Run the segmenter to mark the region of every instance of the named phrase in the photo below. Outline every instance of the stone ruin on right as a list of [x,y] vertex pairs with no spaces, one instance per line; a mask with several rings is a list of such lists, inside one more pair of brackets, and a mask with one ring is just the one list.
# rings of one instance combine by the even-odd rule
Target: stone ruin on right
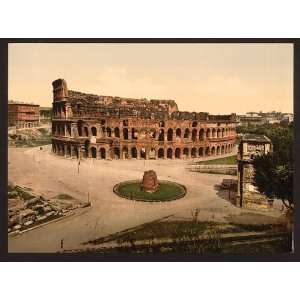
[[250,134],[245,134],[242,138],[239,145],[238,150],[238,180],[237,193],[236,204],[241,207],[252,208],[270,208],[273,204],[273,200],[268,198],[259,192],[256,188],[253,183],[254,172],[253,159],[258,155],[263,155],[272,152],[272,144],[270,139],[264,135]]

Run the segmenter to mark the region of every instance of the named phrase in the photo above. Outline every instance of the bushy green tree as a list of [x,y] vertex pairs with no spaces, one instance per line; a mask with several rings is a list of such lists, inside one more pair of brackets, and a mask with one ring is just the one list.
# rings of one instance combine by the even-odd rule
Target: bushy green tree
[[293,150],[293,126],[292,124],[288,126],[281,126],[283,125],[273,126],[269,125],[264,128],[258,128],[256,134],[263,134],[267,136],[271,139],[273,146],[273,152],[266,155],[258,156],[254,159],[254,166],[255,170],[254,179],[254,183],[260,192],[271,198],[276,198],[281,199],[286,207],[293,209],[294,200],[293,197],[293,175],[294,171]]

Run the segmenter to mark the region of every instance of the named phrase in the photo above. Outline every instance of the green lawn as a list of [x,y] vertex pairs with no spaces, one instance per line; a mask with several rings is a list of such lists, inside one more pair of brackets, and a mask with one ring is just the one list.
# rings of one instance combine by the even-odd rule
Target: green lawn
[[149,193],[142,190],[140,182],[127,182],[129,183],[121,184],[118,189],[118,193],[126,197],[134,199],[143,199],[147,201],[166,201],[171,200],[185,193],[184,189],[179,185],[170,183],[163,182],[161,183],[160,184],[159,190],[153,193]]
[[237,156],[235,155],[231,156],[222,158],[212,159],[213,160],[200,161],[196,162],[197,164],[210,165],[233,165],[237,164]]

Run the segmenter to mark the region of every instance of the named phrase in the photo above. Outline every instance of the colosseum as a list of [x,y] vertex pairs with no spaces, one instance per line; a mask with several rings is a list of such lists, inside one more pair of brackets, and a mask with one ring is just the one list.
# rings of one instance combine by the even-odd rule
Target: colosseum
[[52,151],[56,154],[71,158],[120,159],[188,159],[222,155],[233,151],[236,136],[235,127],[235,114],[227,115],[212,115],[202,112],[191,112],[179,111],[176,102],[172,100],[158,100],[136,99],[107,96],[101,96],[68,90],[66,80],[58,79],[52,83],[53,89],[52,145]]

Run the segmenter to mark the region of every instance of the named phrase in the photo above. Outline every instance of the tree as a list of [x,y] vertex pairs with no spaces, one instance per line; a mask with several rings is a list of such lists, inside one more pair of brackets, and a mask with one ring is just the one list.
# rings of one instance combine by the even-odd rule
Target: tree
[[269,198],[277,198],[282,200],[284,205],[289,209],[293,209],[294,205],[293,192],[293,175],[294,171],[293,158],[293,125],[288,126],[268,126],[264,131],[260,129],[261,133],[266,135],[271,139],[273,146],[273,152],[268,154],[256,157],[253,162],[255,171],[254,176],[254,183],[258,190],[260,192],[264,194]]

